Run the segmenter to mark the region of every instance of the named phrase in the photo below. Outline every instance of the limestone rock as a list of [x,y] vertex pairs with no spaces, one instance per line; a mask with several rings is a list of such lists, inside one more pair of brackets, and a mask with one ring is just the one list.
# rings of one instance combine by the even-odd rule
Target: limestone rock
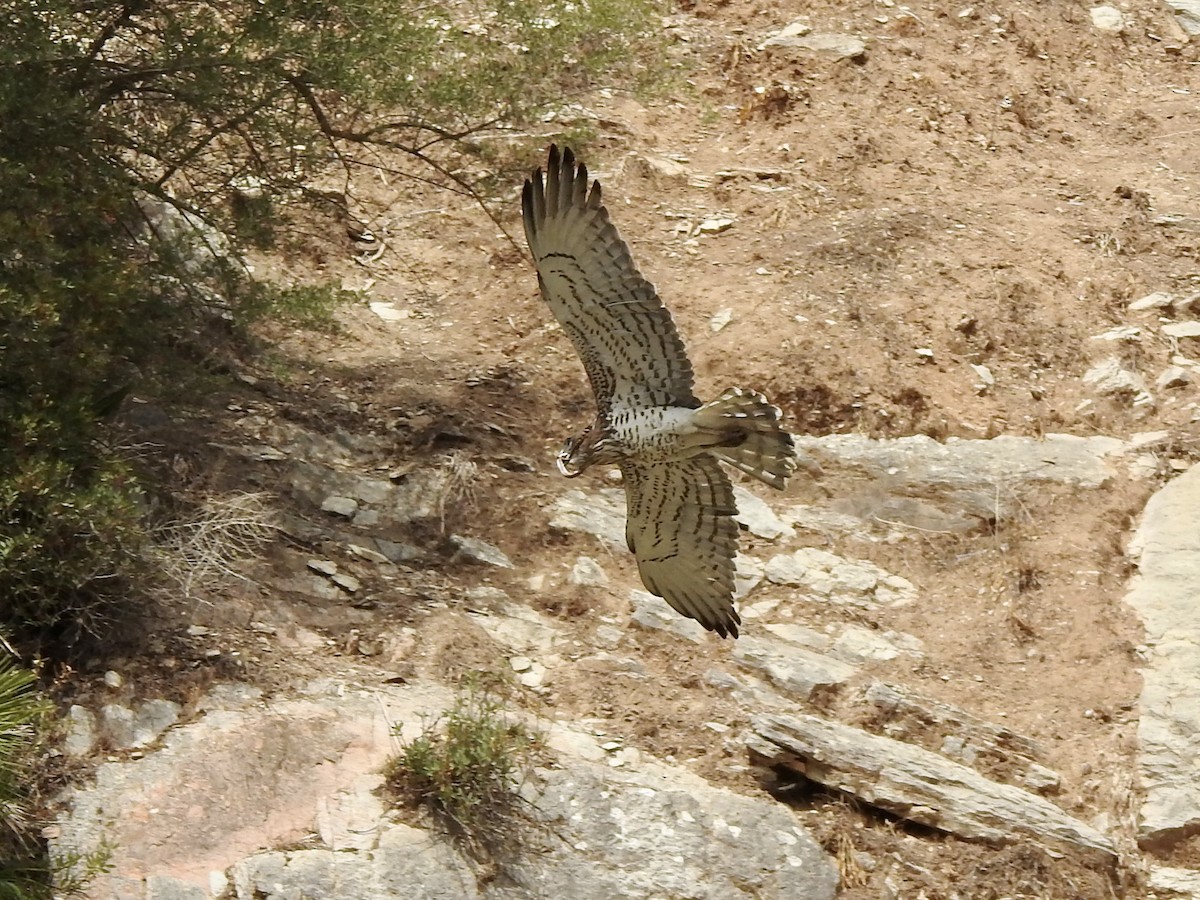
[[507,555],[498,548],[478,538],[453,534],[449,539],[451,544],[461,556],[474,561],[499,568],[514,569],[514,565]]
[[1181,338],[1188,337],[1186,338],[1200,337],[1200,321],[1190,320],[1167,323],[1162,326],[1161,331],[1165,334],[1171,337]]
[[1088,370],[1083,377],[1083,381],[1092,386],[1100,396],[1135,396],[1146,393],[1146,383],[1140,375],[1125,368],[1118,357],[1110,357]]
[[392,825],[380,836],[378,848],[368,854],[317,849],[259,853],[241,861],[232,869],[235,900],[291,900],[295,898],[336,898],[340,900],[379,900],[401,896],[422,900],[470,900],[481,897],[474,874],[467,863],[444,841],[426,832],[403,825]]
[[1153,866],[1149,868],[1148,887],[1155,891],[1165,892],[1168,896],[1183,900],[1200,900],[1200,871],[1171,867]]
[[742,900],[754,898],[804,898],[808,900],[832,900],[837,890],[837,867],[783,805],[761,798],[749,798],[712,786],[690,774],[665,766],[648,766],[650,773],[630,772],[577,762],[560,771],[548,772],[533,802],[541,815],[563,836],[537,863],[519,871],[526,896],[611,900],[618,897],[685,897]]
[[378,301],[372,301],[368,303],[369,309],[382,320],[392,322],[405,320],[411,317],[411,312],[407,309],[397,309],[392,302]]
[[1053,850],[1068,849],[1110,866],[1117,858],[1112,840],[1043,798],[1011,785],[993,782],[972,769],[930,751],[814,716],[765,715],[756,717],[746,745],[761,764],[788,769],[906,819],[968,839],[1003,844],[1028,839]]
[[385,811],[377,792],[383,783],[383,777],[375,772],[357,776],[345,789],[317,799],[316,818],[317,831],[326,847],[334,851],[353,850],[371,850],[377,846],[380,823]]
[[1165,4],[1175,13],[1176,20],[1186,33],[1193,36],[1200,35],[1200,0],[1164,0]]
[[1130,302],[1128,309],[1131,311],[1141,311],[1153,309],[1162,309],[1171,306],[1174,298],[1171,294],[1164,292],[1154,292]]
[[815,695],[837,689],[854,677],[858,670],[853,665],[786,642],[774,637],[742,635],[733,650],[733,657],[743,668],[762,675],[775,687],[806,700],[812,699]]
[[1141,340],[1142,333],[1142,329],[1136,326],[1120,326],[1118,327],[1097,335],[1092,336],[1091,340],[1100,340],[1112,342],[1136,342]]
[[334,495],[330,495],[321,501],[320,508],[322,511],[331,513],[346,518],[352,518],[358,509],[358,502],[352,498],[345,497]]
[[703,220],[697,227],[698,233],[705,235],[713,235],[722,233],[729,230],[734,224],[734,220],[727,217],[714,217]]
[[78,757],[88,756],[95,749],[97,741],[97,730],[95,716],[85,707],[78,705],[72,705],[67,711],[67,734],[63,743],[63,752],[69,756]]
[[1173,365],[1164,370],[1157,378],[1155,383],[1158,390],[1166,390],[1185,386],[1191,382],[1191,375],[1184,367]]
[[983,490],[993,494],[996,484],[1016,485],[1048,482],[1095,488],[1108,484],[1116,473],[1113,463],[1128,449],[1121,439],[1102,436],[1083,437],[1051,433],[1040,439],[1004,435],[990,440],[949,439],[943,444],[923,435],[893,439],[877,440],[854,434],[840,434],[821,437],[796,436],[796,444],[827,468],[859,470],[889,482],[892,487],[920,490],[923,497],[930,491]]
[[701,644],[706,642],[708,633],[696,620],[679,615],[663,599],[642,590],[634,590],[631,594],[634,610],[631,620],[639,626],[650,630],[667,631],[694,643]]
[[992,766],[1021,776],[1024,781],[1034,780],[1044,785],[1050,775],[1054,784],[1059,782],[1059,776],[1035,761],[1045,756],[1045,750],[1036,741],[1005,726],[986,721],[958,707],[922,696],[902,686],[875,681],[862,690],[862,699],[871,709],[871,718],[888,736],[916,743],[929,738],[939,741],[943,752],[952,747],[952,754],[968,762],[984,756]]
[[591,534],[615,547],[625,549],[625,515],[626,507],[623,489],[606,488],[589,494],[581,490],[572,490],[565,493],[553,503],[550,527],[562,531],[575,531]]
[[851,35],[830,33],[786,34],[782,32],[764,40],[759,49],[776,47],[785,48],[795,48],[829,55],[836,59],[862,59],[866,54],[866,46],[862,39]]
[[548,654],[560,639],[561,632],[554,620],[526,605],[499,600],[491,600],[489,612],[472,614],[471,618],[497,643],[519,654],[527,653]]
[[136,199],[141,214],[137,219],[137,230],[141,231],[141,238],[151,243],[157,242],[167,247],[187,272],[200,276],[211,270],[213,265],[234,255],[227,237],[198,215],[166,199],[142,194]]
[[743,554],[738,554],[734,560],[735,567],[734,582],[734,600],[739,600],[747,595],[763,581],[765,570],[763,563],[756,558]]
[[139,900],[209,900],[215,892],[197,886],[166,875],[151,875],[145,879],[145,893],[139,896]]
[[1090,8],[1090,15],[1093,26],[1098,30],[1113,33],[1120,33],[1125,27],[1124,15],[1116,7],[1103,5]]
[[622,181],[627,174],[648,179],[658,184],[666,186],[687,182],[689,178],[689,171],[687,166],[677,160],[657,154],[647,153],[630,153],[619,163],[615,176]]
[[135,710],[119,704],[107,704],[101,708],[102,730],[110,746],[116,749],[131,749],[144,747],[152,743],[168,728],[178,720],[180,706],[170,701],[157,699],[144,702]]
[[608,576],[596,560],[590,557],[581,556],[576,559],[569,575],[569,581],[573,584],[581,586],[605,586],[608,582]]
[[1125,600],[1143,619],[1146,647],[1138,730],[1140,774],[1144,797],[1140,812],[1139,839],[1146,844],[1168,844],[1200,828],[1200,782],[1196,778],[1194,761],[1200,757],[1200,695],[1193,689],[1195,673],[1200,670],[1200,610],[1195,601],[1200,575],[1200,533],[1196,528],[1196,511],[1200,506],[1200,467],[1193,467],[1160,489],[1148,502],[1128,551],[1138,567]]
[[833,655],[850,662],[883,661],[895,659],[903,655],[920,656],[923,644],[919,639],[913,636],[892,631],[885,632],[856,625],[847,625],[834,642],[831,651]]
[[773,540],[781,537],[790,538],[795,536],[795,530],[776,514],[766,502],[740,484],[734,486],[734,494],[738,512],[735,520],[753,534],[764,539]]
[[333,561],[321,559],[309,559],[306,564],[307,568],[316,573],[330,577],[338,573],[338,565]]
[[846,559],[816,548],[802,548],[792,553],[776,555],[766,564],[765,575],[774,584],[797,586],[809,591],[811,598],[859,606],[902,605],[916,599],[916,589],[910,582],[866,561]]
[[[343,518],[353,518],[356,524],[373,526],[377,523],[385,527],[433,517],[440,513],[445,488],[444,474],[436,469],[409,471],[396,482],[387,479],[365,476],[301,458],[292,458],[286,479],[293,494],[307,502]],[[361,516],[372,512],[375,522],[362,521]]]
[[[319,798],[353,790],[358,776],[375,774],[395,747],[391,723],[404,723],[406,737],[412,737],[423,711],[440,711],[450,706],[448,693],[426,687],[401,690],[385,685],[358,692],[340,684],[312,684],[303,697],[262,704],[254,692],[215,690],[199,704],[206,712],[195,721],[166,731],[162,748],[137,759],[101,763],[92,782],[67,790],[52,847],[54,854],[89,853],[106,841],[112,848],[111,871],[96,876],[88,887],[89,897],[142,897],[144,876],[165,873],[185,883],[207,889],[211,873],[223,871],[259,848],[294,843],[315,830]],[[347,897],[336,892],[309,896]]]

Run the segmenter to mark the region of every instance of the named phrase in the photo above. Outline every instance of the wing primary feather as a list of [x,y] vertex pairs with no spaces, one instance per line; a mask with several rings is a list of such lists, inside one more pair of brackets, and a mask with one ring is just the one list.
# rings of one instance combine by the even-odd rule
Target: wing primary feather
[[693,393],[693,371],[669,311],[663,306],[652,284],[641,275],[604,206],[604,190],[570,149],[552,145],[544,168],[536,169],[523,187],[522,206],[526,235],[538,271],[542,295],[579,354],[592,385],[601,416],[614,407],[635,408],[646,406],[700,406]]
[[[551,145],[546,172],[546,181],[545,185],[543,217],[554,215],[558,214],[560,204],[559,200],[561,171],[558,145]],[[569,149],[566,154],[570,155]]]

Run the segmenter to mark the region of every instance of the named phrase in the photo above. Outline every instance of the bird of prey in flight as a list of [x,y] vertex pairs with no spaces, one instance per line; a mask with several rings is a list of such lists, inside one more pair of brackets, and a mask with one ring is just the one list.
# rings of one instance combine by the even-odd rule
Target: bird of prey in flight
[[541,294],[579,354],[597,401],[597,416],[581,433],[566,440],[556,460],[561,473],[573,478],[594,464],[619,466],[627,498],[626,538],[645,587],[679,612],[723,636],[737,636],[740,619],[733,602],[737,534],[736,507],[731,484],[719,463],[724,462],[782,491],[797,462],[792,437],[781,427],[781,412],[756,391],[732,388],[705,404],[693,394],[693,370],[671,316],[652,285],[639,272],[603,205],[600,183],[589,183],[587,170],[568,149],[551,146],[545,173],[539,167],[525,183],[522,198],[524,228],[537,271]]

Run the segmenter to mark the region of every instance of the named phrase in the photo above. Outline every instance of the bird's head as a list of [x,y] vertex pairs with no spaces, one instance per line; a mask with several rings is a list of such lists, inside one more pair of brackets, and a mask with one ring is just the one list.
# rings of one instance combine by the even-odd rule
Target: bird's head
[[621,460],[622,456],[617,446],[601,423],[597,422],[591,425],[583,432],[567,439],[558,453],[556,461],[559,471],[566,477],[576,477],[593,464],[615,464]]

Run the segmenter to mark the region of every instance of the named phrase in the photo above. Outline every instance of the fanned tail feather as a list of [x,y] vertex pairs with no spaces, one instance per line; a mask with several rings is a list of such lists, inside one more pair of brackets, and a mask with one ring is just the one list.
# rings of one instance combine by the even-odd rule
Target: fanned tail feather
[[795,448],[791,435],[781,426],[781,411],[758,392],[732,387],[715,400],[696,410],[696,424],[701,428],[718,436],[716,444],[709,451],[719,459],[781,491],[797,465]]

